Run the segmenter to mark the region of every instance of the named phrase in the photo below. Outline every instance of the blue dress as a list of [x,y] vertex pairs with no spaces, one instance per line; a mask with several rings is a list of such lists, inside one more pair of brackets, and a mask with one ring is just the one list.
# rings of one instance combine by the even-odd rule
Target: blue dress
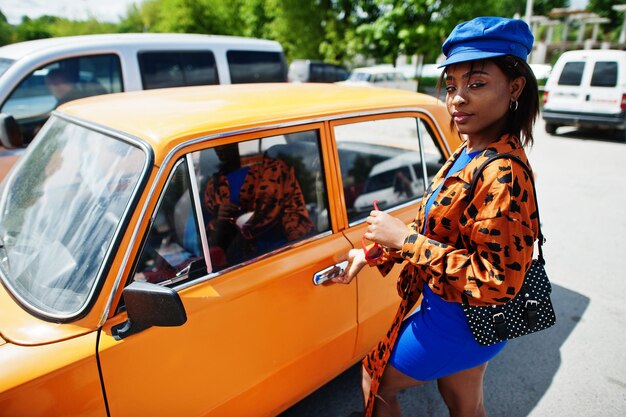
[[[405,319],[399,332],[398,338],[391,355],[389,364],[401,372],[419,381],[435,380],[485,363],[499,353],[506,345],[506,341],[489,346],[481,346],[474,340],[461,305],[455,302],[448,302],[432,292],[428,285],[424,285],[421,304],[415,312]],[[479,152],[467,154],[465,149],[447,173],[446,178],[464,168]],[[425,208],[425,217],[427,217],[432,204],[441,189],[441,184],[428,201]]]

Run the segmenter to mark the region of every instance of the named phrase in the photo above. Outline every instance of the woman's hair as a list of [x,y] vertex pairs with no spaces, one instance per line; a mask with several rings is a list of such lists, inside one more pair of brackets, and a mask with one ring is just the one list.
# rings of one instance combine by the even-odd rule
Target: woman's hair
[[[516,110],[509,110],[509,119],[505,130],[502,134],[508,133],[519,137],[523,146],[532,146],[533,142],[533,127],[539,113],[539,101],[538,86],[536,78],[532,70],[526,61],[511,55],[506,55],[488,59],[492,62],[500,69],[510,81],[521,76],[526,79],[526,83],[518,99],[518,105]],[[441,88],[444,84],[445,80],[445,71],[443,71],[439,80],[437,88],[438,94],[440,97]],[[472,61],[472,67],[482,61]],[[455,124],[451,120],[451,125]]]

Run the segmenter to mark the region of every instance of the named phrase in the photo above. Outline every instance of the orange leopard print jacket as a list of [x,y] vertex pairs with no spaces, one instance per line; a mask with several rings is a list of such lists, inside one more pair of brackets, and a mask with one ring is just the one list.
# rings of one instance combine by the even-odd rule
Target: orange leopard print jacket
[[398,290],[402,301],[391,328],[385,337],[363,360],[364,368],[372,379],[370,394],[367,399],[366,416],[371,415],[375,396],[385,367],[396,339],[401,322],[418,300],[425,284],[445,300],[461,303],[461,293],[466,294],[471,305],[502,304],[513,298],[521,287],[526,272],[531,264],[534,245],[538,232],[537,216],[531,180],[523,168],[517,163],[505,158],[494,161],[487,166],[478,180],[473,199],[468,203],[465,199],[473,173],[492,153],[507,153],[517,156],[528,165],[528,160],[518,138],[506,134],[478,155],[463,169],[446,180],[429,213],[426,235],[422,235],[425,204],[444,179],[446,174],[466,144],[461,145],[438,173],[425,193],[415,219],[401,249],[396,251],[385,250],[385,256],[376,264],[384,277],[396,263],[407,261],[398,280]]
[[[296,240],[305,236],[313,231],[314,226],[308,214],[301,188],[294,173],[294,169],[281,160],[265,157],[262,161],[250,167],[240,191],[240,204],[242,213],[249,212],[255,213],[242,229],[243,236],[254,237],[277,224],[281,224],[288,241]],[[222,174],[217,174],[207,184],[204,195],[204,203],[210,218],[206,229],[214,230],[218,207],[225,201],[230,201],[230,191],[226,176]]]

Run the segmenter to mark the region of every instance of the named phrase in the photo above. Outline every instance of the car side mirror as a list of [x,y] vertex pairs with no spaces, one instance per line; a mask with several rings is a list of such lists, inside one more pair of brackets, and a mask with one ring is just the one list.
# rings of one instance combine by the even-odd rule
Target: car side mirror
[[23,144],[23,139],[21,130],[20,126],[17,122],[13,116],[4,113],[0,113],[0,145],[8,149],[17,148],[21,147]]
[[184,306],[177,292],[170,288],[150,283],[142,282],[133,282],[124,289],[123,295],[129,320],[112,328],[112,333],[115,339],[119,340],[146,329],[153,326],[164,327],[169,327],[180,326],[186,322],[187,318]]

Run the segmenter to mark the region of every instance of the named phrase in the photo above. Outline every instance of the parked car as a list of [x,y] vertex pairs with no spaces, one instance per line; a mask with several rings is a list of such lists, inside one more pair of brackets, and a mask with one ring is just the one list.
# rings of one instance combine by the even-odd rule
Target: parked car
[[554,134],[559,126],[573,126],[616,130],[626,140],[626,51],[610,50],[579,50],[564,52],[554,65],[544,89],[542,116],[545,122],[545,128],[548,133]]
[[15,117],[22,132],[24,144],[30,142],[52,110],[68,99],[55,91],[51,78],[65,83],[63,88],[72,90],[69,98],[75,99],[92,95],[159,88],[198,85],[263,82],[285,82],[287,78],[287,67],[281,45],[274,41],[237,37],[182,34],[107,34],[51,38],[17,43],[0,47],[0,112]]
[[424,64],[420,69],[418,79],[418,91],[424,93],[434,96],[439,94],[439,98],[445,100],[446,90],[445,85],[438,89],[439,80],[443,71],[443,68],[438,68],[439,64]]
[[[325,281],[345,268],[347,251],[359,246],[367,225],[354,206],[376,164],[396,153],[396,148],[438,155],[439,167],[459,143],[444,105],[423,94],[322,84],[269,84],[189,87],[104,95],[60,105],[6,177],[0,187],[0,370],[0,415],[15,416],[271,416],[280,413],[360,360],[388,329],[399,302],[394,276],[383,279],[375,268],[365,268],[349,286]],[[238,166],[251,170],[270,162],[282,170],[300,189],[306,210],[298,212],[306,233],[265,250],[259,243],[234,261],[215,244],[210,226],[217,213],[208,209],[219,196],[208,191],[221,182],[219,171],[224,149],[236,150]],[[243,232],[255,215],[260,222],[280,200],[270,200],[263,212],[248,212],[242,221],[220,218],[246,246],[255,236]],[[408,223],[413,219],[421,196],[415,194],[387,205],[386,211]],[[267,188],[257,187],[261,201]],[[417,167],[416,177],[428,169]]]
[[291,62],[288,73],[288,81],[293,82],[300,82],[331,83],[346,80],[349,75],[349,71],[344,67],[339,65],[313,60],[308,60],[298,59]]
[[348,78],[344,81],[338,82],[341,84],[359,86],[363,86],[398,89],[408,91],[417,91],[417,82],[406,78],[403,73],[399,70],[387,65],[367,67],[353,69]]

